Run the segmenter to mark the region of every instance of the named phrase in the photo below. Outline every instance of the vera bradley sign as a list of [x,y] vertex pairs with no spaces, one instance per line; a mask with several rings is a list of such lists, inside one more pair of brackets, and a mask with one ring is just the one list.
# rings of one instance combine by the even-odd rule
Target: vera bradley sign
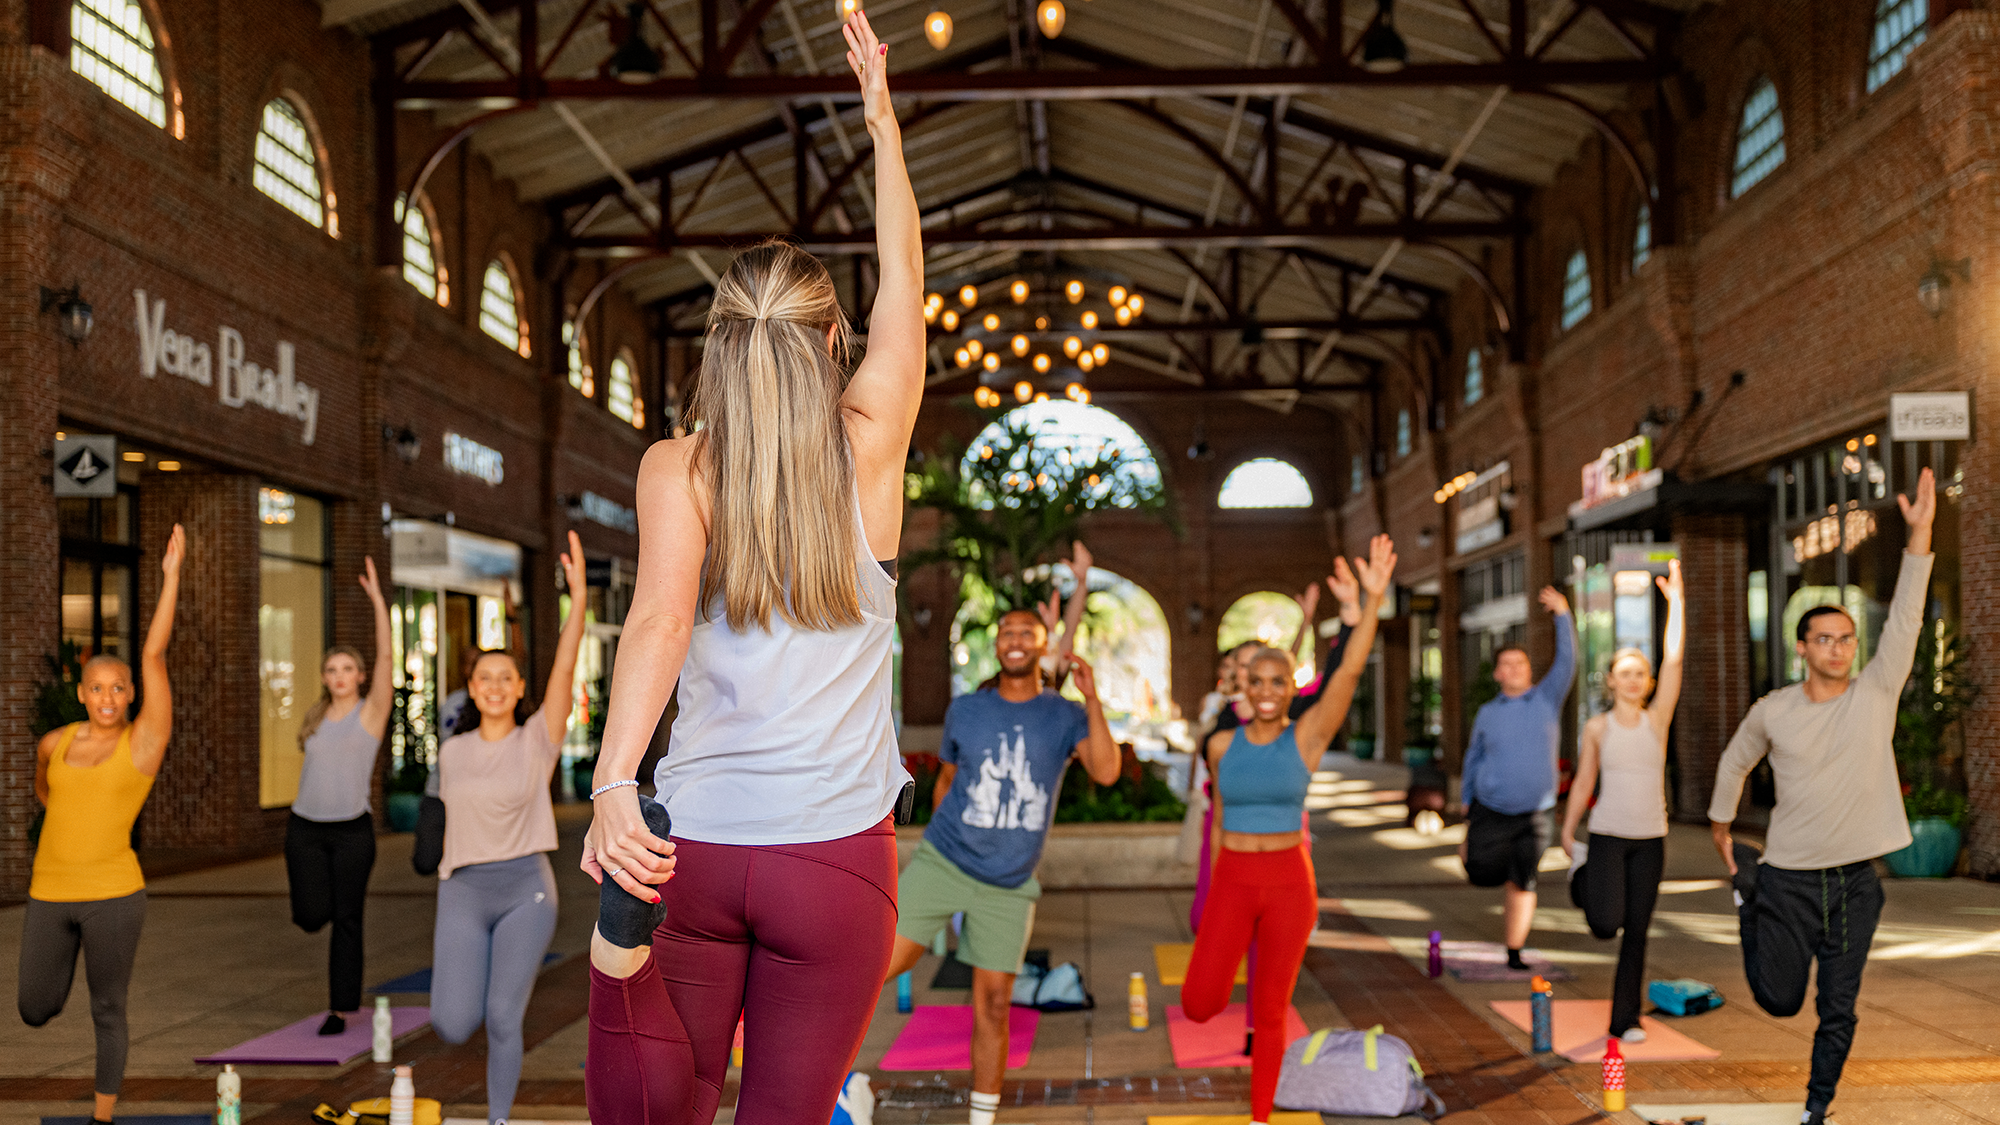
[[320,391],[296,379],[295,345],[283,340],[277,341],[275,366],[264,366],[247,357],[243,334],[226,324],[218,328],[215,346],[167,326],[165,298],[150,298],[143,288],[134,291],[140,347],[140,374],[152,379],[162,370],[205,387],[215,385],[220,403],[238,409],[251,404],[303,423],[301,442],[309,447],[315,441]]

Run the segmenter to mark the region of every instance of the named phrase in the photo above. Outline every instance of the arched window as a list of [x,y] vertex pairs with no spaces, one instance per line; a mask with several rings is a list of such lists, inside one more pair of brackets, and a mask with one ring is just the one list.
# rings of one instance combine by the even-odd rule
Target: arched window
[[630,352],[622,349],[609,367],[607,382],[607,407],[613,415],[638,427],[644,426],[644,408],[642,399],[638,391]]
[[1785,156],[1783,119],[1775,87],[1768,77],[1760,76],[1752,84],[1744,102],[1738,131],[1731,190],[1732,198],[1743,194],[1783,163]]
[[443,306],[449,306],[449,287],[448,274],[437,252],[436,224],[426,199],[420,193],[414,206],[410,206],[406,195],[399,194],[396,207],[398,220],[403,230],[402,251],[404,279],[421,293]]
[[1566,263],[1562,294],[1560,325],[1563,330],[1569,330],[1592,312],[1592,292],[1587,260],[1583,251],[1579,249],[1572,254]]
[[1398,411],[1395,438],[1395,455],[1400,458],[1411,454],[1413,440],[1411,412],[1405,408]]
[[[1092,405],[1053,399],[1019,406],[985,427],[967,448],[962,467],[969,469],[974,459],[997,456],[1016,444],[1008,439],[1010,429],[1024,429],[1033,435],[1032,441],[1013,449],[1010,468],[1020,471],[1023,494],[1033,484],[1038,491],[1045,486],[1029,479],[1031,459],[1046,455],[1061,465],[1091,465],[1106,457],[1116,458],[1109,474],[1089,482],[1099,499],[1109,497],[1113,506],[1133,507],[1141,497],[1157,494],[1163,485],[1159,466],[1147,441],[1114,413]],[[985,497],[982,502],[990,506],[994,499]],[[1014,498],[1001,498],[1011,505]]]
[[71,7],[71,68],[158,127],[167,127],[166,87],[156,53],[155,38],[140,5],[132,0],[74,0]]
[[1641,203],[1637,211],[1633,249],[1632,268],[1635,272],[1649,259],[1651,247],[1650,209],[1647,204]]
[[519,291],[511,268],[504,259],[497,258],[488,264],[483,277],[480,301],[479,324],[484,332],[525,358],[531,353],[527,326],[520,315]]
[[254,151],[252,185],[297,215],[337,237],[337,222],[329,194],[323,187],[317,150],[303,114],[289,99],[279,96],[265,105]]
[[570,385],[575,388],[586,398],[594,398],[594,373],[589,360],[587,338],[583,329],[572,319],[566,319],[562,326],[563,339],[567,352],[568,378]]
[[1927,0],[1877,0],[1865,88],[1872,93],[1902,70],[1911,51],[1926,39],[1928,18]]
[[1463,400],[1468,407],[1481,401],[1484,393],[1483,356],[1480,349],[1474,348],[1468,351],[1465,362]]
[[1311,507],[1313,500],[1310,484],[1294,466],[1284,461],[1271,458],[1257,458],[1238,465],[1225,477],[1218,495],[1218,507],[1228,509],[1259,508],[1296,508]]

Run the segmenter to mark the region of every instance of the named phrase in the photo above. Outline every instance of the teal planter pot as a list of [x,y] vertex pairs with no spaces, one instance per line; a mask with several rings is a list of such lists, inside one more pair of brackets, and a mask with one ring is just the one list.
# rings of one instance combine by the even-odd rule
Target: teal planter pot
[[1937,878],[1948,876],[1955,866],[1961,843],[1961,832],[1948,821],[1940,818],[1922,818],[1910,823],[1913,843],[1884,857],[1892,872],[1901,877]]
[[1375,740],[1371,738],[1356,737],[1348,739],[1348,746],[1353,756],[1358,759],[1365,760],[1373,759],[1375,752]]
[[386,812],[390,831],[399,833],[415,831],[421,799],[421,794],[394,792],[386,796]]

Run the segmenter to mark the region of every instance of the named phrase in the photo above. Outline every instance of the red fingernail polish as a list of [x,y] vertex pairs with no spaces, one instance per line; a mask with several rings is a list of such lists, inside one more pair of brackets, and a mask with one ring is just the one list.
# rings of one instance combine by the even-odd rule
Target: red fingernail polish
[[888,48],[885,44],[879,47],[879,52],[885,56],[888,52]]

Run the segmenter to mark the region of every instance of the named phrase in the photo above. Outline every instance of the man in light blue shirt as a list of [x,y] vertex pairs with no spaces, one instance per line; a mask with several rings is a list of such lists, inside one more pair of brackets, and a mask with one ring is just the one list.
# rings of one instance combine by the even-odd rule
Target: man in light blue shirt
[[1552,840],[1552,812],[1556,801],[1562,708],[1575,674],[1575,636],[1569,605],[1562,594],[1551,587],[1542,589],[1538,600],[1553,615],[1557,638],[1556,655],[1547,675],[1537,683],[1526,651],[1512,645],[1496,654],[1494,675],[1502,693],[1478,710],[1465,756],[1461,794],[1467,813],[1466,837],[1458,852],[1474,886],[1505,886],[1504,929],[1510,969],[1526,970],[1522,955],[1537,904],[1536,881],[1540,860]]

